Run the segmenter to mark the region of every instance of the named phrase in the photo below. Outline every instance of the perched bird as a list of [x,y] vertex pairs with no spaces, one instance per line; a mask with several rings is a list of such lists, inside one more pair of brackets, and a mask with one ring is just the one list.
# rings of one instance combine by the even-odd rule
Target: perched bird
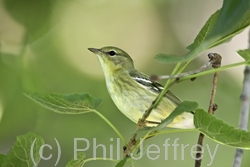
[[[107,46],[100,49],[92,48],[87,48],[92,52],[97,55],[98,58],[105,76],[106,84],[109,93],[113,101],[119,110],[126,116],[134,122],[137,122],[141,118],[143,114],[149,107],[163,89],[163,86],[157,82],[152,82],[149,78],[149,76],[135,69],[132,58],[124,51],[116,47],[111,46]],[[146,121],[146,126],[155,126],[167,117],[176,107],[181,101],[172,93],[168,91],[162,100],[157,107],[158,108],[153,109]],[[186,129],[190,128],[194,128],[193,119],[193,114],[188,112],[184,112],[183,114],[176,117],[172,123],[168,124],[168,127]]]

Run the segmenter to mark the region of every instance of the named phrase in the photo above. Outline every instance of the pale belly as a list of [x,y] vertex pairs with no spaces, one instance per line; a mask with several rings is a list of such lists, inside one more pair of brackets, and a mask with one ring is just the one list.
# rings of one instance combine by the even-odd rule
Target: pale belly
[[[132,91],[128,91],[128,89],[117,89],[113,87],[115,89],[110,89],[109,85],[107,85],[110,94],[112,98],[112,99],[119,110],[126,116],[134,122],[137,123],[140,118],[141,118],[143,114],[149,107],[156,98],[157,94],[151,91],[141,88],[140,90],[132,89]],[[165,97],[164,97],[157,107],[157,108],[153,109],[148,118],[147,119],[148,121],[159,122],[159,123],[167,117],[176,107],[176,105]],[[175,119],[172,123],[168,125],[168,127],[181,128],[194,128],[193,121],[193,115],[190,113],[183,113],[183,114],[175,118]],[[146,124],[149,126],[155,126],[158,124]],[[135,87],[137,87],[138,88],[139,87],[135,85]]]

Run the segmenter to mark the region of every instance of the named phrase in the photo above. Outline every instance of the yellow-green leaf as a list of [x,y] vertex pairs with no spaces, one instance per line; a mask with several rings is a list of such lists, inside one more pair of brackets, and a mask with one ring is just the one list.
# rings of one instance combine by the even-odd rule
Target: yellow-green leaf
[[208,137],[213,140],[221,144],[229,146],[234,147],[245,149],[250,149],[250,132],[247,132],[243,130],[236,129],[233,127],[227,124],[221,120],[210,114],[202,109],[197,109],[194,116],[194,121],[195,127],[199,129],[199,131],[203,133]]

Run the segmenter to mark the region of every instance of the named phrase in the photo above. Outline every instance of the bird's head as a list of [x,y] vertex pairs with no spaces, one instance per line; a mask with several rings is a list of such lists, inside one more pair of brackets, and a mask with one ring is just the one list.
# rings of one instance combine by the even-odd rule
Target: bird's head
[[115,72],[116,71],[123,70],[127,70],[134,69],[133,61],[129,55],[124,51],[123,50],[116,47],[111,46],[107,46],[100,49],[92,48],[88,48],[90,51],[96,54],[98,58],[104,72],[105,73],[109,73],[111,74]]

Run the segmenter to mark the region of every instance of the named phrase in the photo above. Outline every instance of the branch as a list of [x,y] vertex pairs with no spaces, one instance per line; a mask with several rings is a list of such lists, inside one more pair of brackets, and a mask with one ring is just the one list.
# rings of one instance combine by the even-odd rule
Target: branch
[[[246,130],[247,130],[249,115],[249,104],[250,86],[250,67],[248,66],[246,66],[244,72],[244,79],[243,83],[242,94],[240,95],[241,105],[240,117],[239,124],[239,129]],[[243,154],[243,150],[238,148],[237,147],[234,159],[233,167],[240,167],[241,165]],[[250,31],[249,34],[249,44],[248,48],[250,49]]]

